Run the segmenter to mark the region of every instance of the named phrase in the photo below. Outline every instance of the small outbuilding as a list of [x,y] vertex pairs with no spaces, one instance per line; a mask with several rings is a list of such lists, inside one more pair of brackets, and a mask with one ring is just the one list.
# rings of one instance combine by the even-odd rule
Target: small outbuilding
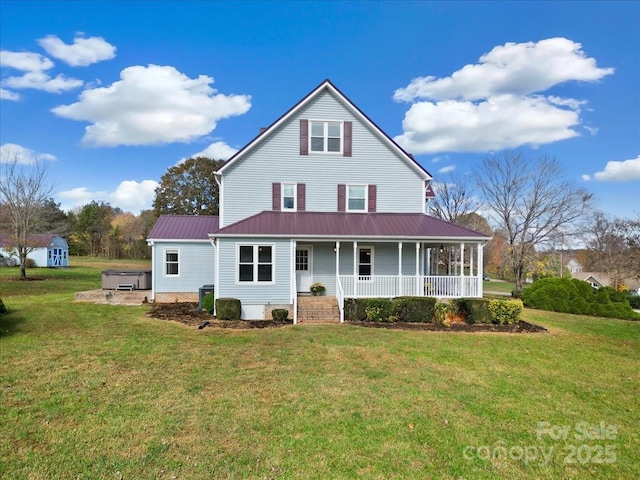
[[[67,242],[64,238],[56,234],[50,233],[28,235],[27,240],[30,248],[32,249],[26,257],[34,262],[36,267],[68,267],[69,250]],[[0,235],[0,255],[7,257],[15,257],[15,246],[10,235]]]

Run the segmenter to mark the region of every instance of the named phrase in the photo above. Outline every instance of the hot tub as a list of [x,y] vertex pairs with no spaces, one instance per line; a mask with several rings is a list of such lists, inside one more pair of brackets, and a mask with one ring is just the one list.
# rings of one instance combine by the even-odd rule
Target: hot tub
[[106,270],[102,272],[102,290],[117,290],[121,289],[138,290],[151,290],[151,278],[152,272],[149,270]]

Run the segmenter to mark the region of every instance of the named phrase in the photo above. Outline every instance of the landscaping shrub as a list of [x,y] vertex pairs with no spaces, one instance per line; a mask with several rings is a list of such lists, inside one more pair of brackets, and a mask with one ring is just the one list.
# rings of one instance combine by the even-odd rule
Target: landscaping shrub
[[366,320],[376,322],[391,322],[395,320],[394,313],[394,306],[391,300],[383,298],[362,298],[360,301],[364,309]]
[[524,291],[523,297],[524,305],[528,307],[558,312],[626,319],[640,319],[640,315],[635,313],[630,306],[628,295],[610,287],[603,287],[595,290],[589,283],[575,279],[561,278],[546,278],[538,281]]
[[523,309],[523,303],[519,300],[511,300],[498,299],[494,300],[489,300],[488,307],[491,314],[492,323],[503,325],[512,324],[518,322]]
[[214,293],[211,292],[204,295],[202,299],[202,306],[203,310],[204,310],[210,314],[214,314],[214,308],[215,302]]
[[217,318],[224,320],[240,319],[241,315],[241,302],[239,299],[231,298],[219,298],[215,300]]
[[289,313],[287,309],[273,309],[271,313],[272,315],[273,320],[279,322],[284,322],[286,321],[288,317],[288,313]]
[[515,299],[521,299],[523,294],[523,290],[521,289],[513,289],[511,293],[511,297]]
[[640,309],[640,295],[636,294],[630,294],[628,300],[630,305],[632,309]]
[[26,267],[26,268],[31,269],[36,267],[36,261],[31,258],[27,258],[25,263]]
[[397,297],[393,299],[394,312],[393,316],[397,317],[397,321],[406,322],[421,322],[428,323],[433,322],[435,315],[435,311],[436,299],[432,297]]
[[0,315],[3,315],[8,313],[8,309],[7,308],[4,304],[1,298],[0,301]]
[[436,323],[441,324],[446,326],[450,326],[448,316],[452,313],[452,309],[457,311],[457,306],[454,306],[454,304],[447,302],[437,302],[434,306],[434,319]]
[[366,321],[366,315],[363,304],[360,299],[349,298],[344,300],[344,316],[346,321]]
[[466,322],[470,324],[480,323],[487,324],[492,323],[492,316],[489,307],[489,300],[481,298],[461,298],[452,300],[452,304],[456,307],[458,312],[464,317]]

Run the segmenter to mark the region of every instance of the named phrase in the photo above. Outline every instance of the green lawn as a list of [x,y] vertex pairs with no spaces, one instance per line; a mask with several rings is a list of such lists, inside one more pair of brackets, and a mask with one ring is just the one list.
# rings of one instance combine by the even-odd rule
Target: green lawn
[[100,269],[127,267],[84,260],[68,270],[32,270],[27,273],[38,280],[17,282],[17,269],[0,268],[0,295],[12,313],[0,318],[0,479],[233,479],[243,478],[392,479],[598,478],[603,479],[640,478],[640,322],[581,317],[526,310],[523,317],[549,328],[549,334],[471,334],[367,329],[354,326],[292,326],[261,330],[197,329],[144,317],[147,308],[72,303],[74,291],[100,288]]

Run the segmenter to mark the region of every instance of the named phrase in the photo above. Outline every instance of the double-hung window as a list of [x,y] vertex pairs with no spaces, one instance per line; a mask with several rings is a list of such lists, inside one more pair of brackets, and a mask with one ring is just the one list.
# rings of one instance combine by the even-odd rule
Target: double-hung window
[[165,276],[179,276],[179,250],[165,250]]
[[273,245],[238,245],[238,281],[242,283],[260,283],[273,282]]
[[282,200],[281,211],[296,211],[297,207],[296,195],[297,191],[297,184],[282,184]]
[[367,210],[368,198],[367,200],[368,186],[366,185],[347,185],[347,211],[352,212],[366,212]]
[[342,122],[320,121],[310,121],[310,151],[318,153],[342,153]]

